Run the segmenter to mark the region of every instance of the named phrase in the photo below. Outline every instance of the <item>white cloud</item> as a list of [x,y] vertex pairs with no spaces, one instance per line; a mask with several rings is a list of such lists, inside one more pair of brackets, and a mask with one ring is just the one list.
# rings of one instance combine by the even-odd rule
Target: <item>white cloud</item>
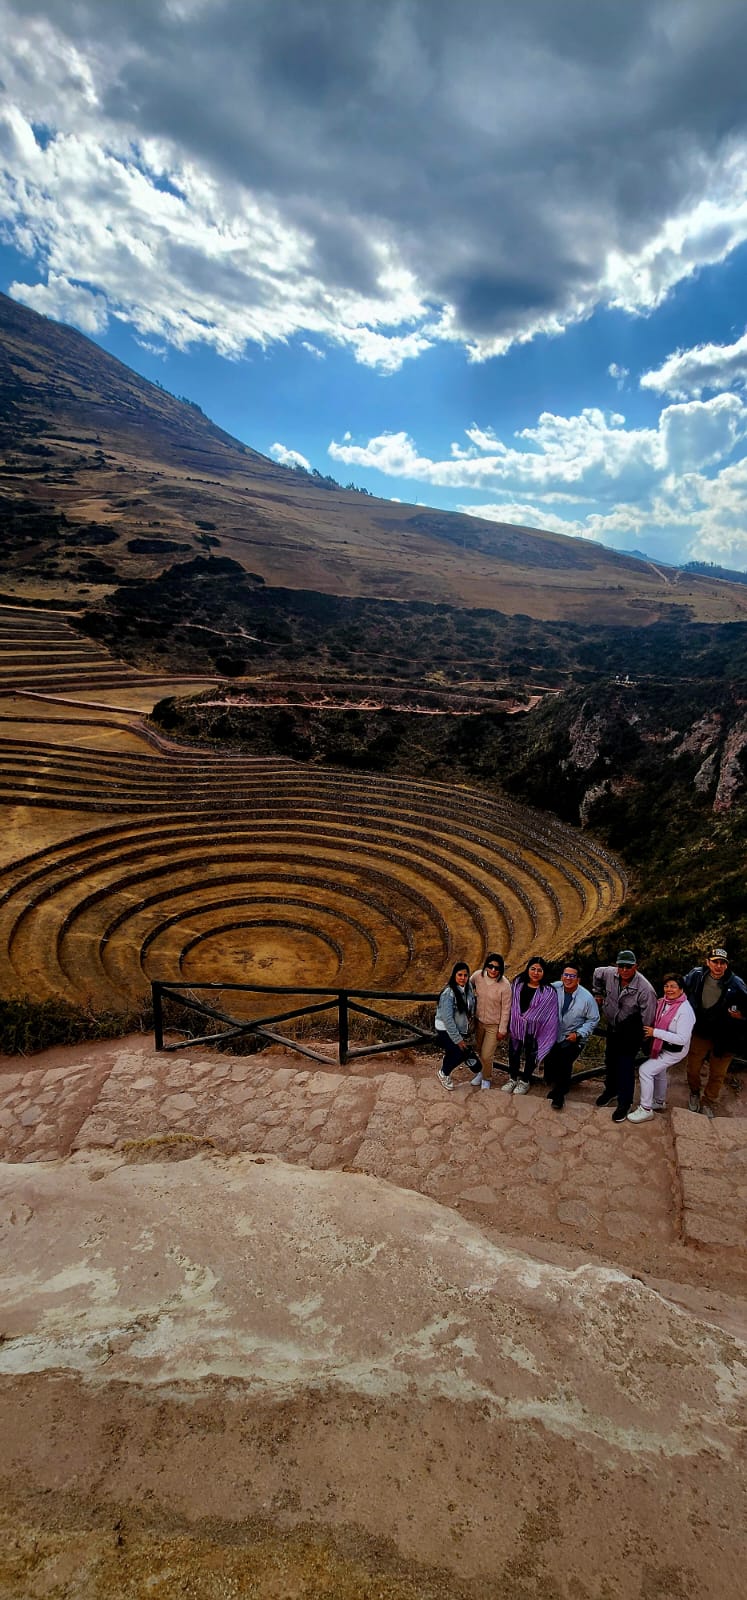
[[658,369],[653,369],[641,375],[640,384],[642,388],[668,394],[675,398],[686,398],[691,395],[700,396],[704,391],[743,387],[747,381],[747,331],[740,339],[729,345],[705,344],[682,351],[677,351],[670,355]]
[[310,462],[299,452],[289,448],[279,442],[274,442],[270,448],[269,454],[282,465],[301,468],[309,472],[312,470]]
[[615,380],[618,390],[622,390],[625,386],[626,381],[629,376],[629,369],[615,362],[611,362],[608,367],[608,375]]
[[85,332],[94,335],[105,330],[109,320],[109,309],[105,296],[99,293],[95,294],[82,285],[72,283],[63,275],[50,272],[48,283],[31,285],[13,281],[8,292],[14,298],[37,312],[74,325]]
[[406,432],[377,435],[365,444],[331,442],[329,453],[334,460],[445,488],[494,493],[489,503],[467,502],[459,508],[481,517],[578,535],[618,547],[641,547],[663,559],[678,559],[683,548],[740,566],[747,564],[747,460],[730,460],[747,438],[747,406],[735,395],[719,395],[706,402],[693,402],[665,407],[655,428],[631,429],[621,414],[588,409],[575,416],[541,415],[536,425],[519,431],[510,444],[474,425],[466,430],[467,447],[452,443],[449,455],[436,460],[422,454]]
[[326,359],[326,352],[311,342],[306,340],[301,340],[301,348],[314,357],[321,360]]
[[357,361],[390,373],[429,343],[415,332],[388,335],[379,328],[412,323],[421,312],[411,280],[393,275],[390,254],[382,247],[378,257],[387,294],[368,299],[347,289],[332,292],[312,271],[312,242],[298,229],[288,225],[269,201],[259,205],[246,191],[226,190],[206,173],[173,161],[166,175],[161,152],[155,145],[114,147],[85,132],[38,139],[31,124],[14,111],[0,118],[9,165],[0,169],[0,211],[12,241],[31,258],[47,261],[47,282],[13,283],[11,294],[32,307],[94,333],[104,330],[111,315],[132,324],[141,337],[161,339],[181,350],[202,342],[230,359],[241,355],[249,342],[264,347],[305,331],[352,348]]
[[[109,313],[182,349],[201,340],[227,356],[299,335],[314,349],[331,340],[385,374],[441,341],[461,341],[474,361],[563,328],[605,305],[645,314],[703,264],[722,262],[747,236],[747,107],[743,90],[747,11],[730,0],[630,0],[627,5],[589,6],[589,0],[474,1],[466,9],[420,0],[377,0],[377,6],[306,0],[107,0],[105,29],[99,0],[0,0],[6,116],[0,134],[0,210],[13,241],[37,267],[23,293],[45,293],[45,308],[61,315],[74,303],[65,284],[105,297]],[[94,315],[86,298],[77,298],[79,315]]]

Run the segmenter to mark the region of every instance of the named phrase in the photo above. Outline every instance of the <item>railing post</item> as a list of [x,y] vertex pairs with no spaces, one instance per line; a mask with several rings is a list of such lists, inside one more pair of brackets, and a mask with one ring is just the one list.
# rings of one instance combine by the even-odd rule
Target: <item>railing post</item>
[[338,1040],[339,1064],[343,1066],[347,1064],[349,1044],[349,1029],[348,996],[347,991],[338,991]]
[[162,996],[162,987],[160,981],[152,981],[152,996],[155,1048],[157,1052],[163,1050],[163,1019]]

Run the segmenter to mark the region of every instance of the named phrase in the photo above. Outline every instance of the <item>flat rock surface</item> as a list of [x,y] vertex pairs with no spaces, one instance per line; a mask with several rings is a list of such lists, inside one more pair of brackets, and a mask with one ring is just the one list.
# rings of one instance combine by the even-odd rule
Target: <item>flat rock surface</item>
[[151,1159],[160,1149],[178,1155],[205,1146],[227,1154],[253,1152],[320,1170],[351,1167],[428,1195],[472,1218],[492,1235],[566,1247],[646,1275],[747,1291],[745,1176],[747,1126],[740,1097],[726,1089],[722,1098],[725,1115],[712,1122],[688,1112],[685,1077],[672,1075],[671,1111],[642,1126],[612,1123],[610,1108],[596,1109],[597,1079],[574,1088],[561,1115],[550,1108],[541,1083],[523,1098],[499,1092],[505,1076],[497,1072],[491,1093],[475,1090],[460,1068],[458,1088],[447,1094],[436,1078],[436,1062],[406,1052],[343,1071],[276,1051],[240,1058],[200,1049],[158,1054],[139,1036],[77,1050],[55,1050],[0,1071],[0,1156],[15,1162],[49,1161],[83,1149],[129,1150],[129,1159]]
[[7,1164],[0,1168],[2,1487],[14,1520],[0,1560],[0,1595],[298,1595],[638,1597],[740,1595],[744,1509],[739,1469],[747,1352],[743,1343],[615,1269],[581,1262],[568,1269],[500,1245],[437,1200],[361,1174],[308,1170],[275,1157],[201,1155],[187,1162],[131,1164],[120,1154],[87,1151],[59,1162]]

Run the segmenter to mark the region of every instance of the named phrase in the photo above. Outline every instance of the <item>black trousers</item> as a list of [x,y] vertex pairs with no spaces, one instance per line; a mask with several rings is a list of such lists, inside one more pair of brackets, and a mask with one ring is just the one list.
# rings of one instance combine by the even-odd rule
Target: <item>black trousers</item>
[[463,1063],[469,1052],[453,1042],[445,1031],[442,1036],[444,1047],[444,1053],[442,1065],[442,1070],[446,1076],[449,1076],[456,1066]]
[[[531,1083],[533,1073],[537,1064],[537,1040],[527,1033],[524,1040],[515,1042],[509,1037],[508,1056],[510,1078],[514,1081],[520,1080]],[[522,1053],[524,1057],[524,1068],[521,1067]]]
[[562,1102],[570,1086],[573,1066],[581,1050],[579,1041],[556,1041],[546,1056],[544,1065],[545,1079],[553,1091],[553,1099]]
[[608,1028],[605,1046],[605,1091],[612,1096],[617,1096],[618,1109],[629,1109],[633,1102],[635,1086],[635,1063],[639,1049],[624,1038],[619,1037],[614,1029]]

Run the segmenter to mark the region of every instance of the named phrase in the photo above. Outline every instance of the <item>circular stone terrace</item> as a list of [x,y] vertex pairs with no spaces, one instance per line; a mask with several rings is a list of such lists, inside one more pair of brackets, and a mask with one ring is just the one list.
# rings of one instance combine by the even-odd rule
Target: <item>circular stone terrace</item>
[[578,831],[502,798],[444,784],[314,768],[288,760],[189,750],[163,740],[142,722],[141,711],[180,685],[123,667],[77,636],[66,621],[0,607],[0,735],[4,741],[0,801],[5,819],[5,869],[0,880],[0,950],[4,957],[6,992],[57,996],[120,1010],[141,1000],[153,978],[191,983],[212,981],[389,989],[434,989],[457,957],[476,965],[488,947],[500,948],[515,971],[534,948],[552,957],[608,916],[625,893],[624,871],[608,851]]

